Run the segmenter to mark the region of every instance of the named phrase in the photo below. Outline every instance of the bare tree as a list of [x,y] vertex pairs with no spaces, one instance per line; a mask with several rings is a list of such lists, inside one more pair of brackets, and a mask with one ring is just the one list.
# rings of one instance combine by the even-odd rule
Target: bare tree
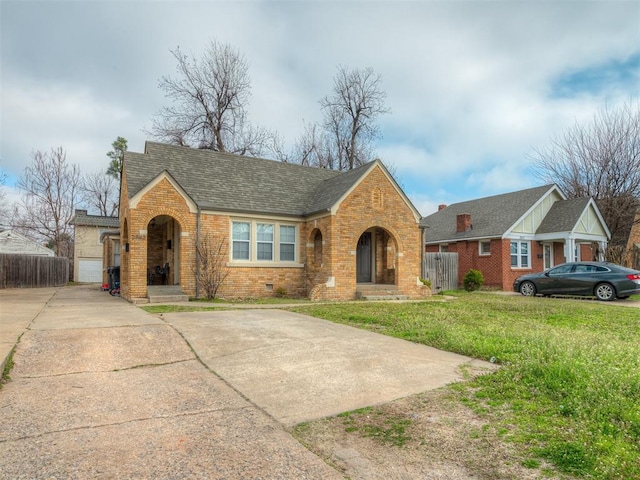
[[7,221],[10,215],[10,209],[7,203],[5,186],[7,181],[7,174],[0,168],[0,226]]
[[95,172],[86,175],[83,180],[81,188],[81,195],[84,202],[87,206],[98,212],[99,215],[104,216],[117,217],[119,208],[119,186],[114,176],[100,172]]
[[546,148],[535,151],[530,158],[535,174],[545,182],[556,183],[570,198],[586,196],[590,196],[595,199],[612,234],[611,245],[621,245],[626,243],[629,230],[634,221],[635,214],[640,205],[640,106],[629,103],[617,109],[602,108],[594,117],[590,124],[582,125],[577,123],[561,135],[553,139]]
[[291,157],[295,159],[302,165],[331,169],[337,169],[337,163],[332,151],[328,137],[325,131],[316,123],[309,124],[304,122],[304,131],[295,144],[293,150]]
[[349,70],[341,65],[334,79],[333,93],[319,100],[324,113],[324,127],[327,136],[330,140],[335,166],[330,168],[342,170],[349,170],[372,160],[373,143],[380,135],[376,121],[380,115],[391,112],[385,105],[386,93],[381,89],[382,77],[370,68]]
[[186,55],[177,48],[171,52],[176,60],[178,78],[162,77],[158,85],[172,101],[172,105],[161,109],[154,118],[150,134],[160,140],[175,144],[232,153],[258,155],[267,150],[267,146],[272,140],[272,134],[263,128],[250,125],[247,116],[247,109],[251,96],[250,78],[248,71],[248,63],[242,55],[230,45],[211,41],[204,54],[199,58]]
[[218,238],[213,234],[208,232],[201,235],[199,239],[195,241],[197,267],[195,273],[199,287],[203,290],[205,295],[208,300],[214,299],[219,289],[223,284],[230,273],[230,269],[227,265],[228,257],[228,242],[226,237]]
[[31,237],[37,239],[45,239],[55,249],[56,255],[63,255],[67,254],[69,240],[73,238],[73,230],[69,223],[74,213],[79,198],[82,182],[79,166],[67,164],[65,151],[60,147],[47,153],[36,151],[32,154],[33,161],[25,170],[17,185],[22,191],[22,199],[15,205],[13,223],[16,228]]

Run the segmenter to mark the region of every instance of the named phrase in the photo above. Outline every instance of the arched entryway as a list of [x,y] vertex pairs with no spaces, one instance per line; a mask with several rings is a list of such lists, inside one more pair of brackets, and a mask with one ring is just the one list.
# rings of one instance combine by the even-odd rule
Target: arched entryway
[[160,215],[151,219],[147,226],[147,285],[180,285],[180,244],[181,232],[180,225],[173,217],[166,215]]
[[359,237],[356,248],[356,284],[368,284],[397,285],[396,271],[397,251],[398,251],[396,238],[388,231],[381,227],[373,227],[363,232]]

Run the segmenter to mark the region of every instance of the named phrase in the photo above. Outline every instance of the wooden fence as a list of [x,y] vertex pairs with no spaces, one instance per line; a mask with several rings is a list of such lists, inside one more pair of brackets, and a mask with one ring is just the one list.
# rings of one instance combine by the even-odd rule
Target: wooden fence
[[454,290],[458,289],[458,253],[426,253],[424,257],[423,270],[423,278],[431,280],[432,284],[431,288],[434,293],[444,290]]
[[31,288],[54,287],[66,285],[69,279],[69,259],[65,257],[52,257],[28,255],[10,254],[0,254],[0,288]]

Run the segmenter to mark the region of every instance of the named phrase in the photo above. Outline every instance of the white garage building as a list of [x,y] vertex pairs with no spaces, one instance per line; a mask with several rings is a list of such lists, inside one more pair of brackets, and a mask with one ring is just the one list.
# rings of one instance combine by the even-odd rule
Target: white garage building
[[85,283],[102,283],[103,279],[103,271],[110,265],[103,265],[103,247],[101,239],[101,233],[119,228],[119,219],[116,217],[109,217],[92,215],[88,215],[86,210],[76,210],[73,218],[70,223],[74,225],[75,230],[74,251],[74,281]]

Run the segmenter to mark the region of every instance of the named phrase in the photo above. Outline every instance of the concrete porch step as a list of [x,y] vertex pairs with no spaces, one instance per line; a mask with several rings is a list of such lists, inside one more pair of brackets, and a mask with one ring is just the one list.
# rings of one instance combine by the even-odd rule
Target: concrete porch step
[[188,302],[189,300],[188,296],[184,293],[179,285],[170,285],[166,286],[147,286],[147,297],[150,303],[163,303],[184,302]]
[[399,294],[397,287],[398,286],[386,284],[358,284],[356,287],[356,299],[367,300],[383,300],[406,299],[409,297]]
[[408,300],[410,296],[404,295],[367,295],[365,296],[356,297],[360,300],[369,301],[376,301],[397,300]]

